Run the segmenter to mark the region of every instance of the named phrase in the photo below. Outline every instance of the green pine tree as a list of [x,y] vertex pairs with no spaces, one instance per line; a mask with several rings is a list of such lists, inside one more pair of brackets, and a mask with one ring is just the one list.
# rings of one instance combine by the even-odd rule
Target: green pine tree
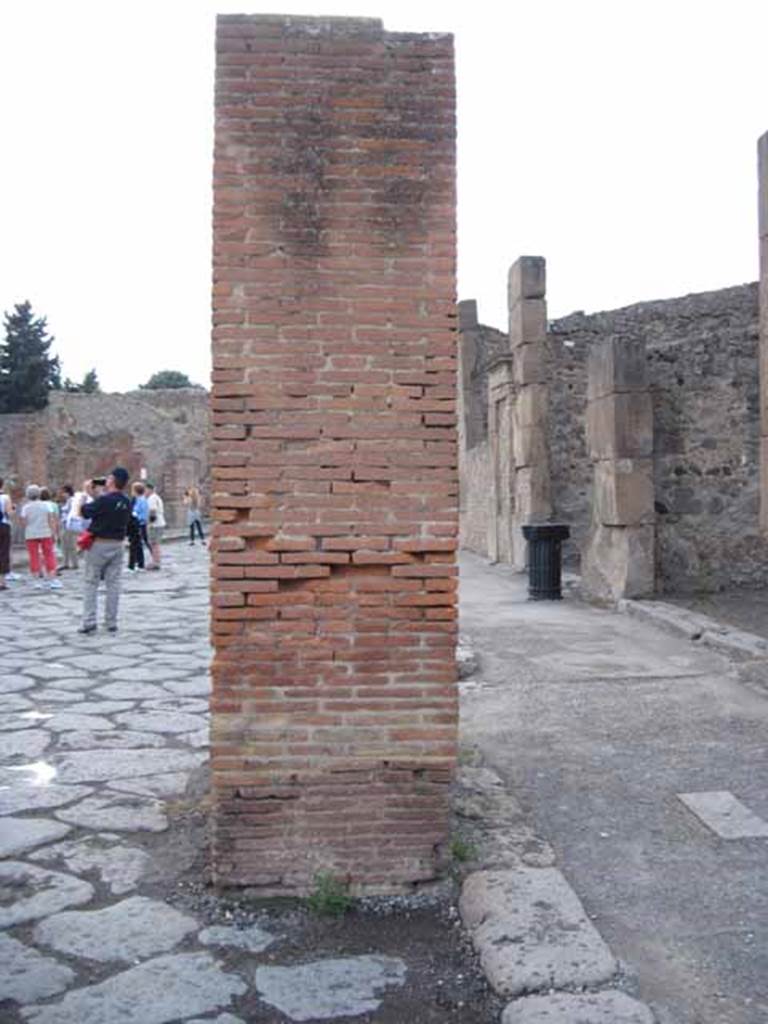
[[80,386],[80,391],[87,393],[93,393],[101,391],[100,386],[95,368],[86,373]]
[[61,386],[59,359],[49,354],[53,338],[47,334],[47,324],[45,316],[35,319],[29,301],[15,305],[14,312],[4,314],[5,339],[0,346],[0,412],[27,412],[43,408],[48,404],[48,392]]

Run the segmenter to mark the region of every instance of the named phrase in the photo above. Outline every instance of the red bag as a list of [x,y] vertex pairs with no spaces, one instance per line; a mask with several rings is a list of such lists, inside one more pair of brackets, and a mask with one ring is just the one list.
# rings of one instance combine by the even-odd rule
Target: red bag
[[78,549],[82,552],[87,551],[93,545],[95,538],[91,531],[85,530],[77,536],[76,544]]

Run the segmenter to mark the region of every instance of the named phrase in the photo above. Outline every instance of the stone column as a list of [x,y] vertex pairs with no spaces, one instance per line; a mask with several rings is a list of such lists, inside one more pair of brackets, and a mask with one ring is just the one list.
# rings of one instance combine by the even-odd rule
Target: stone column
[[444,34],[386,33],[378,20],[255,15],[218,18],[214,190],[212,457],[213,495],[212,633],[214,645],[211,750],[214,808],[213,873],[220,884],[250,886],[265,894],[306,894],[326,872],[358,892],[397,891],[436,877],[448,830],[449,790],[456,759],[457,712],[455,663],[458,507],[456,435],[455,98],[452,37]]
[[516,569],[523,571],[526,567],[527,545],[522,533],[522,525],[546,521],[552,516],[548,424],[548,391],[546,381],[546,263],[543,257],[520,257],[510,269],[508,281],[509,336],[512,359],[512,382],[516,391],[512,421],[512,446],[514,473],[514,489],[511,537],[511,560]]
[[588,357],[587,438],[589,454],[594,466],[592,525],[582,561],[583,581],[592,596],[607,600],[648,596],[654,592],[654,553],[653,416],[651,398],[647,383],[645,341],[609,338],[594,345]]
[[768,535],[768,132],[759,139],[758,146],[759,208],[760,283],[759,287],[760,319],[759,345],[760,349],[760,421],[761,425],[760,520],[761,530]]
[[513,424],[515,404],[515,388],[513,376],[513,361],[511,356],[501,356],[488,369],[488,431],[491,466],[491,484],[488,541],[489,558],[493,561],[509,563],[513,561],[513,544],[516,472],[513,445]]

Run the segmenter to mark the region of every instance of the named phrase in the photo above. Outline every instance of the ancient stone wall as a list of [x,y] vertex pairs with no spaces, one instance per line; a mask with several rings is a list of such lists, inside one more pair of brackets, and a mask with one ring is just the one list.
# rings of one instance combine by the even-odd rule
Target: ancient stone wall
[[456,754],[455,618],[458,485],[455,418],[455,142],[452,38],[446,35],[389,34],[374,20],[224,16],[218,20],[214,237],[214,540],[212,762],[215,807],[214,874],[218,883],[257,886],[265,893],[307,892],[320,872],[330,872],[358,890],[389,890],[434,877],[447,828],[448,791]]
[[144,467],[164,498],[169,524],[180,525],[183,521],[182,493],[191,484],[201,485],[204,496],[208,488],[209,395],[204,389],[142,390],[126,394],[51,392],[49,406],[35,413],[0,415],[0,476],[5,476],[17,498],[30,481],[57,488],[66,482],[78,487],[86,478],[107,472],[117,464],[123,464],[135,478]]
[[764,535],[768,537],[768,132],[758,140],[758,206],[760,282],[759,287],[760,373],[760,433],[761,437],[760,512],[761,528]]
[[458,350],[460,387],[458,397],[459,469],[462,484],[460,495],[460,543],[467,549],[487,554],[493,541],[493,474],[488,436],[488,368],[509,348],[508,334],[478,323],[476,302],[469,300],[458,304],[460,332]]
[[[654,483],[656,518],[656,589],[663,592],[709,590],[731,585],[763,586],[768,582],[768,552],[758,530],[760,422],[758,358],[758,287],[753,284],[669,300],[646,303],[592,315],[576,314],[550,322],[548,331],[549,417],[553,518],[569,523],[581,548],[585,542],[591,519],[592,469],[586,448],[586,356],[591,346],[607,338],[645,340],[654,415]],[[477,509],[471,536],[482,539],[483,531]]]

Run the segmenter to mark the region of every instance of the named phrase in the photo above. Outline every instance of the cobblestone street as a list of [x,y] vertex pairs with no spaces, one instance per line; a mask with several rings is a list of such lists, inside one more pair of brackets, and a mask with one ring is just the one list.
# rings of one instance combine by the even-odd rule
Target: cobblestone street
[[207,550],[182,543],[166,546],[162,571],[123,575],[119,632],[80,635],[81,573],[63,572],[61,590],[36,589],[24,573],[0,597],[0,905],[0,1018],[4,1024],[156,1024],[203,1019],[220,1023],[330,1020],[340,1016],[385,1022],[458,1020],[475,1024],[493,1019],[491,994],[471,962],[446,888],[435,898],[353,912],[342,920],[319,921],[298,904],[270,913],[243,900],[218,898],[207,885],[207,763],[209,674]]

